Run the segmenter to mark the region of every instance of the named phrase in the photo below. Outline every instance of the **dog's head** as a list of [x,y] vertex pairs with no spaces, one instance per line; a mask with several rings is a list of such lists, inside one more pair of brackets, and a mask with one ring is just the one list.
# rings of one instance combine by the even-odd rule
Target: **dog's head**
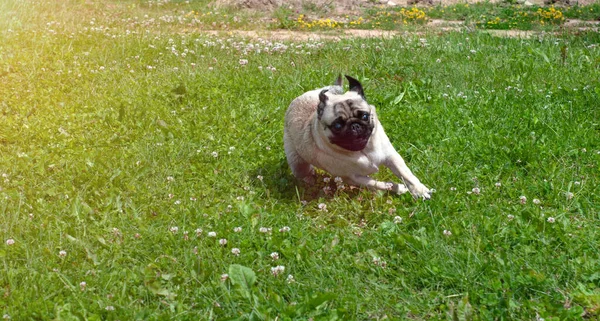
[[[322,90],[319,95],[319,103],[317,111],[318,120],[322,126],[324,133],[331,143],[350,151],[359,151],[365,148],[370,138],[376,123],[376,117],[374,107],[368,104],[365,98],[362,86],[359,81],[346,75],[350,85],[350,90],[342,95],[329,94],[327,89]],[[341,79],[337,80],[336,85],[341,84]]]

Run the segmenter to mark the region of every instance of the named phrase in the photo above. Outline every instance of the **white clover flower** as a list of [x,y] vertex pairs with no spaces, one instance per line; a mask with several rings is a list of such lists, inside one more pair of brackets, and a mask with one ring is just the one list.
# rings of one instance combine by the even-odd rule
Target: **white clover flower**
[[219,243],[221,246],[225,246],[227,243],[228,242],[227,239],[221,239],[220,238]]
[[221,274],[220,280],[224,282],[225,281],[229,278],[229,275],[225,273],[226,274]]
[[200,237],[203,232],[204,231],[200,228],[197,228],[195,231],[197,237]]
[[105,310],[109,311],[113,311],[115,310],[114,306],[107,306],[106,305]]
[[499,188],[500,187],[502,186],[501,182],[497,182],[496,181],[495,186]]
[[403,219],[401,219],[403,218],[399,216],[395,216],[393,220],[394,223],[397,224],[401,223]]
[[555,218],[553,217],[548,217],[547,222],[550,223],[555,223]]
[[257,178],[258,180],[263,181],[263,176],[262,175],[258,175]]
[[451,236],[452,234],[453,233],[449,230],[443,230],[443,235],[447,236]]
[[86,289],[87,283],[85,281],[81,281],[79,285],[81,289],[81,291],[83,291]]
[[218,157],[218,153],[215,151],[214,151],[211,153],[212,157],[217,158]]
[[538,199],[533,199],[532,202],[537,205],[541,204],[541,201]]
[[324,203],[319,203],[318,206],[319,210],[323,211],[327,211],[327,205]]
[[514,215],[510,214],[508,215],[507,216],[508,220],[513,220],[514,219]]
[[279,253],[275,252],[272,252],[270,255],[270,256],[274,261],[279,259]]
[[288,284],[296,282],[295,281],[295,280],[293,276],[294,275],[289,274],[286,279],[286,280]]
[[568,192],[565,194],[568,200],[569,200],[573,199],[574,195],[572,192]]
[[172,226],[174,227],[170,227],[170,229],[169,229],[171,233],[176,234],[178,232],[179,228],[176,226]]
[[472,189],[472,191],[474,194],[479,195],[481,191],[478,187],[476,187]]
[[262,227],[260,227],[259,230],[260,233],[268,233],[270,234],[272,230],[272,228]]
[[174,177],[172,176],[167,176],[167,181],[172,182],[174,181]]
[[526,197],[522,195],[522,196],[519,197],[520,203],[522,204],[526,204],[527,200],[527,199]]
[[288,232],[291,230],[289,226],[285,226],[281,228],[280,227],[279,232],[283,233]]
[[335,183],[339,184],[343,183],[343,179],[340,177],[335,177],[334,180]]
[[458,189],[455,187],[450,187],[450,191],[455,191]]
[[241,252],[239,248],[231,248],[233,249],[231,251],[233,255],[238,256],[239,256]]
[[216,232],[212,231],[207,233],[208,237],[215,237],[217,236]]
[[232,230],[237,233],[238,233],[242,231],[242,227],[236,227]]
[[277,265],[279,266],[273,267],[271,269],[271,273],[275,276],[277,276],[285,271],[285,266]]
[[244,66],[248,64],[248,60],[246,59],[239,59],[239,64],[243,66]]
[[329,183],[331,179],[330,177],[324,177],[323,179],[324,183]]
[[59,252],[59,256],[62,257],[66,257],[67,253],[66,251],[62,250],[60,251]]
[[13,239],[7,239],[6,241],[6,245],[10,246],[11,245],[15,244],[15,240]]

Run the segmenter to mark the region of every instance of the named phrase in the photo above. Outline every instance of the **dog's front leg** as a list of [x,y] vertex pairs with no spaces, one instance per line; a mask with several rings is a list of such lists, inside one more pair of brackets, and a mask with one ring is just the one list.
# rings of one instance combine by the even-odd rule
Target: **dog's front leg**
[[398,177],[402,179],[408,189],[414,198],[429,199],[431,198],[431,190],[424,185],[420,181],[412,172],[408,167],[402,157],[396,152],[386,160],[385,165],[391,169],[394,174]]
[[354,185],[365,186],[370,189],[382,190],[387,191],[391,191],[400,194],[406,193],[408,190],[406,186],[402,184],[395,184],[397,183],[379,181],[367,176],[356,175],[348,178],[345,180],[349,183]]

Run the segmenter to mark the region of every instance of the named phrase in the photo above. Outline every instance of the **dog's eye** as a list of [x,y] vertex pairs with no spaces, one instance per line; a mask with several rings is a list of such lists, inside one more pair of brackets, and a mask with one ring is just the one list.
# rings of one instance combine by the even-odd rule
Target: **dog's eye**
[[332,124],[332,128],[335,130],[341,130],[343,126],[342,122],[338,121],[337,121]]
[[369,113],[364,113],[363,115],[362,113],[361,120],[366,121],[368,121],[370,116]]

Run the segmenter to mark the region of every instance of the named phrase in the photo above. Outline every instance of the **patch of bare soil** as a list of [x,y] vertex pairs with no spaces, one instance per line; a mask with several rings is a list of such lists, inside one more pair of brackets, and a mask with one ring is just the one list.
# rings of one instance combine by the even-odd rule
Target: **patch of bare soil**
[[[292,10],[301,10],[301,9],[328,14],[359,14],[363,9],[370,8],[377,6],[409,6],[416,5],[420,6],[441,5],[451,5],[461,3],[470,3],[470,4],[487,1],[487,2],[496,3],[504,2],[506,0],[214,0],[213,3],[216,7],[231,7],[239,9],[246,9],[263,12],[268,11],[273,11],[279,8],[284,8]],[[553,4],[564,5],[588,5],[599,2],[599,0],[516,0],[516,2],[526,5],[549,5]]]
[[[422,5],[448,5],[458,3],[474,3],[482,1],[499,2],[505,0],[214,0],[213,5],[217,7],[229,7],[244,10],[271,12],[279,8],[340,16],[348,14],[359,14],[366,8],[386,6],[404,6],[413,4]],[[431,19],[427,25],[427,29],[416,32],[406,32],[379,30],[361,30],[353,29],[330,32],[308,32],[284,30],[268,31],[249,31],[237,30],[225,32],[215,31],[203,31],[204,33],[221,35],[226,34],[249,38],[259,38],[275,40],[296,40],[300,41],[317,40],[338,40],[344,38],[388,38],[401,35],[422,34],[433,32],[445,32],[465,29],[464,21],[452,21],[437,19]],[[510,30],[487,30],[491,35],[501,37],[528,38],[539,33],[534,31]],[[564,25],[565,29],[574,30],[598,30],[600,22],[592,21],[569,20]],[[600,0],[516,0],[542,5],[548,1],[587,4]]]
[[[427,31],[406,31],[402,32],[398,31],[380,30],[367,30],[351,29],[340,32],[333,33],[311,32],[293,31],[289,30],[261,31],[235,30],[225,32],[212,30],[202,31],[202,33],[220,36],[231,36],[256,39],[266,39],[278,41],[332,41],[350,38],[391,38],[395,37],[416,35],[434,32],[440,32],[458,30],[458,27],[443,27],[431,29]],[[535,31],[511,30],[484,30],[494,36],[500,37],[521,38],[529,38],[540,33]]]
[[222,31],[201,31],[204,33],[214,35],[224,35],[258,39],[258,38],[283,41],[309,41],[332,40],[338,40],[346,38],[391,38],[401,34],[397,31],[377,30],[366,30],[350,29],[342,32],[337,32],[333,33],[329,32],[308,32],[285,30],[268,31],[242,30],[236,30],[224,32]]
[[380,3],[368,0],[283,0],[216,0],[213,2],[216,7],[231,7],[239,9],[247,9],[255,11],[272,11],[278,8],[283,8],[293,10],[299,10],[303,9],[318,12],[342,14],[357,13],[362,9],[372,7],[375,5],[379,5]]

